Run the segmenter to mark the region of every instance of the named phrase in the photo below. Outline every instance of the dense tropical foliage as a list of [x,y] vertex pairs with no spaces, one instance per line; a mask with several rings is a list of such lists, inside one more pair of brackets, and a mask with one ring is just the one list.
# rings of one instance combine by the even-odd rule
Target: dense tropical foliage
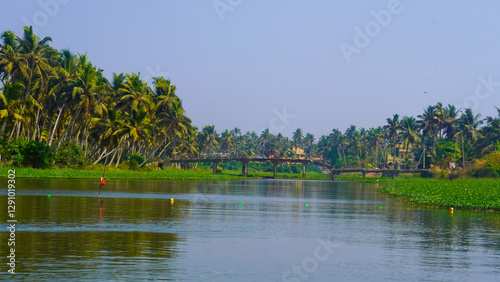
[[169,79],[158,77],[154,78],[154,86],[150,87],[140,78],[140,74],[114,74],[111,82],[103,76],[103,71],[92,64],[84,53],[76,55],[69,50],[58,51],[49,45],[51,37],[41,39],[34,34],[31,27],[24,27],[21,38],[10,31],[2,32],[0,51],[0,79],[1,83],[0,98],[0,134],[2,138],[1,154],[4,160],[9,159],[20,165],[30,165],[24,159],[30,156],[28,148],[37,147],[43,152],[44,167],[54,160],[61,164],[66,164],[68,159],[78,158],[78,163],[118,165],[122,159],[137,154],[143,156],[143,163],[167,156],[197,153],[196,132],[182,106],[182,102],[176,94],[176,88]]
[[105,78],[102,70],[93,65],[85,54],[74,54],[69,50],[57,50],[50,46],[51,37],[40,38],[35,35],[31,27],[24,27],[22,37],[8,31],[1,34],[0,58],[0,154],[4,162],[8,161],[20,166],[48,167],[54,164],[61,166],[75,166],[100,164],[117,166],[126,159],[138,167],[165,158],[207,157],[212,156],[294,158],[300,153],[300,157],[319,159],[336,167],[377,167],[381,166],[416,167],[447,166],[450,162],[466,168],[478,160],[484,171],[499,169],[488,167],[484,160],[497,159],[500,136],[500,108],[497,116],[483,118],[469,109],[457,109],[452,105],[444,106],[440,103],[428,107],[417,117],[394,115],[388,118],[385,125],[368,129],[351,126],[343,132],[336,129],[316,140],[315,136],[298,129],[288,138],[280,133],[276,135],[266,129],[259,133],[251,132],[242,133],[240,129],[224,130],[220,135],[212,124],[199,130],[193,126],[182,105],[182,101],[176,94],[176,86],[168,79],[161,77],[154,78],[152,87],[137,74],[113,74],[111,81]]

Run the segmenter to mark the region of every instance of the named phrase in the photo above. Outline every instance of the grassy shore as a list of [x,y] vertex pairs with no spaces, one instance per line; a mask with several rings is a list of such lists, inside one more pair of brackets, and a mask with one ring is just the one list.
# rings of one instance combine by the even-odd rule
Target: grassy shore
[[[241,179],[241,176],[239,176],[228,174],[221,174],[213,175],[210,171],[202,170],[184,170],[172,169],[145,171],[138,171],[122,170],[109,167],[106,170],[105,175],[106,179],[135,179],[139,178],[150,179],[167,179],[190,180],[214,180],[218,179],[222,180]],[[91,169],[87,170],[83,169],[44,169],[22,168],[15,168],[16,172],[16,177],[23,178],[58,178],[81,179],[99,179],[103,173],[103,168],[97,169]],[[8,176],[7,171],[10,169],[2,167],[0,170],[0,176]]]
[[410,178],[398,178],[380,190],[390,195],[400,196],[405,198],[410,202],[427,205],[446,207],[491,210],[500,210],[500,180],[496,179],[462,179],[450,181],[449,180]]
[[[255,178],[272,178],[273,172],[250,172],[248,178],[243,178],[240,171],[232,171],[228,170],[214,175],[211,170],[202,170],[198,169],[182,170],[170,168],[163,170],[141,171],[135,171],[118,169],[113,167],[107,167],[105,175],[107,179],[125,179],[138,178],[161,179],[199,180],[227,180]],[[16,168],[16,177],[27,178],[63,178],[84,179],[101,178],[104,168],[82,169],[44,169],[22,168]],[[278,173],[278,178],[283,179],[298,179],[321,180],[328,180],[330,175],[312,172],[307,174],[304,179],[300,173]],[[0,167],[0,177],[8,175],[7,171],[14,168]]]

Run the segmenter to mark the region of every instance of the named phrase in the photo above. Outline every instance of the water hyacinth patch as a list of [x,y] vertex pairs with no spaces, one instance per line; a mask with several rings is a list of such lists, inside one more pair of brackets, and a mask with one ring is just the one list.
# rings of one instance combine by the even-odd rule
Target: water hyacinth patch
[[388,194],[405,197],[411,202],[427,205],[433,205],[445,207],[466,208],[473,208],[491,210],[500,210],[500,180],[492,179],[464,179],[449,181],[451,180],[427,179],[398,179],[390,185],[383,188],[380,190]]

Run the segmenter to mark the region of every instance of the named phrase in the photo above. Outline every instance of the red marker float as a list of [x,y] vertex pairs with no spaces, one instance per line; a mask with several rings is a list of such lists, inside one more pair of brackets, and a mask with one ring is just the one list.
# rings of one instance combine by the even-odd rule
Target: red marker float
[[103,176],[101,178],[100,184],[99,195],[98,197],[100,198],[101,187],[104,185],[105,185],[104,174],[105,176],[105,170],[104,168]]

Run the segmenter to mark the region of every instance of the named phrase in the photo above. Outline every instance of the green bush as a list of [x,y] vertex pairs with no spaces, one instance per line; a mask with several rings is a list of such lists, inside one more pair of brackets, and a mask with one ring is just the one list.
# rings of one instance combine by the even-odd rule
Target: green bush
[[50,147],[38,141],[25,141],[19,138],[17,138],[10,142],[7,146],[7,157],[11,158],[14,165],[20,167],[20,166],[38,168],[49,168],[52,164],[54,160],[53,153],[48,154]]
[[129,156],[129,160],[131,161],[135,159],[138,164],[142,164],[143,163],[145,159],[141,155],[137,154],[132,154]]
[[287,165],[280,165],[279,167],[278,165],[277,172],[280,173],[291,173],[291,167]]
[[140,167],[138,162],[137,159],[133,158],[128,161],[128,168],[132,170],[139,170]]
[[14,166],[22,166],[24,159],[23,150],[26,144],[26,142],[19,138],[17,138],[12,141],[6,145],[6,158],[12,160]]
[[60,167],[76,168],[83,167],[86,163],[86,159],[84,156],[84,152],[82,148],[77,145],[73,143],[67,142],[60,148],[55,157],[55,164]]
[[418,173],[402,173],[398,175],[399,177],[404,178],[416,178],[420,177],[420,174]]
[[500,152],[496,151],[498,152],[493,152],[489,154],[483,158],[477,161],[476,165],[475,166],[471,171],[473,176],[478,177],[500,177]]
[[39,141],[29,141],[24,148],[23,153],[24,156],[23,163],[24,166],[30,166],[34,168],[49,168],[52,164],[54,160],[54,156],[52,152],[48,154],[50,147]]

